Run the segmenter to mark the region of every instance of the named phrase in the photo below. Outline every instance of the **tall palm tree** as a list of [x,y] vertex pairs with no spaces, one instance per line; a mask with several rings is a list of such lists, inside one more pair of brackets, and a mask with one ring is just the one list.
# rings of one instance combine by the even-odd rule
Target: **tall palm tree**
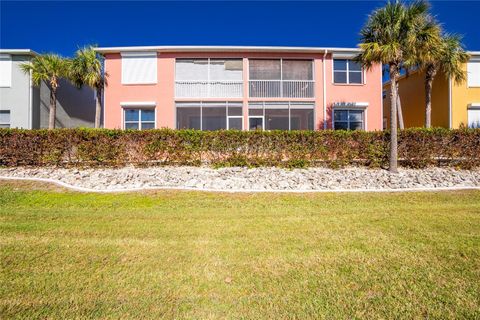
[[398,1],[394,2],[390,1],[382,8],[376,10],[369,16],[367,21],[360,33],[361,37],[361,41],[360,45],[361,51],[357,58],[365,68],[370,69],[374,64],[381,63],[387,65],[391,83],[390,102],[391,100],[390,117],[390,148],[389,171],[394,173],[398,172],[397,127],[397,112],[398,78],[402,67],[408,66],[413,64],[415,53],[416,34],[420,25],[428,13],[429,7],[428,3],[424,1],[419,1],[406,5]]
[[462,69],[462,65],[468,62],[470,56],[463,48],[461,41],[461,37],[457,35],[441,35],[438,31],[438,39],[431,39],[419,37],[419,43],[416,47],[420,48],[418,56],[419,67],[425,70],[425,128],[431,128],[431,99],[433,83],[435,77],[440,70],[448,80],[452,78],[456,83],[460,83],[464,81],[466,77],[466,72]]
[[20,66],[23,72],[31,75],[32,81],[35,86],[39,86],[42,82],[46,82],[50,90],[49,122],[49,129],[54,129],[55,127],[57,92],[59,85],[59,79],[66,76],[68,72],[68,68],[69,60],[55,54],[46,54],[35,56],[29,63],[22,63]]
[[86,85],[94,89],[96,93],[95,127],[96,128],[100,127],[101,112],[102,98],[104,86],[106,85],[106,74],[103,69],[103,58],[94,50],[95,46],[91,45],[82,48],[76,51],[75,56],[72,60],[70,67],[70,78],[73,83],[79,87]]

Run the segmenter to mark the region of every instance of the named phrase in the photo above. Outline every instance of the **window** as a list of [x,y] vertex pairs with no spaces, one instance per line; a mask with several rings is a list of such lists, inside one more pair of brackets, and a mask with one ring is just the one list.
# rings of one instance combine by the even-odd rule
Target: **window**
[[124,129],[135,129],[139,130],[154,129],[155,127],[155,109],[142,109],[136,108],[134,109],[124,109]]
[[226,98],[243,96],[243,59],[177,59],[175,69],[175,79],[176,83],[175,92],[176,97],[197,98],[209,97]]
[[176,129],[182,129],[213,130],[230,129],[243,130],[242,102],[178,102],[176,105],[177,121]]
[[11,87],[12,81],[12,60],[11,55],[7,54],[0,54],[0,87]]
[[249,59],[249,88],[251,97],[284,97],[309,98],[314,96],[313,65],[313,60],[307,60],[271,59]]
[[364,110],[337,109],[334,109],[334,130],[365,130],[364,123]]
[[157,83],[157,52],[121,52],[122,58],[122,84],[153,84]]
[[333,73],[334,83],[339,84],[363,84],[363,73],[362,68],[360,64],[352,60],[344,59],[333,59]]
[[249,104],[249,130],[265,129],[266,130],[314,130],[314,107],[313,103],[279,102],[253,102]]
[[467,81],[468,87],[480,87],[480,61],[471,61],[467,63]]
[[11,119],[10,118],[10,111],[8,110],[0,110],[0,128],[10,128]]
[[471,128],[480,128],[480,107],[476,107],[474,108],[469,108],[468,111],[468,127]]

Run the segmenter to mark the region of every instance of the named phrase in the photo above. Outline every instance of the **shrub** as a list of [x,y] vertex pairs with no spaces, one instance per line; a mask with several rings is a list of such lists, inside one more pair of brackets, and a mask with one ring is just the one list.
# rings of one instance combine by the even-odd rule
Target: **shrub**
[[[177,130],[167,129],[142,131],[95,129],[22,130],[17,129],[0,129],[0,166],[115,166],[134,165],[141,166],[164,165],[188,165],[197,166],[203,164],[211,165],[215,167],[228,166],[278,166],[292,168],[315,166],[340,167],[351,165],[359,165],[369,167],[382,167],[388,164],[389,132],[337,131],[216,131]],[[418,168],[429,166],[453,166],[463,168],[471,168],[480,166],[480,129],[457,129],[459,130],[436,129],[412,129],[404,130],[399,133],[399,159],[402,166]]]

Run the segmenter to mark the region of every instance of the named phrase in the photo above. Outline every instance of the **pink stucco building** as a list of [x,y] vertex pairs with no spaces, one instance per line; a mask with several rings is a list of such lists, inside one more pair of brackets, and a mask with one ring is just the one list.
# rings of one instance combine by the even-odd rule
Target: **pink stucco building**
[[105,69],[108,74],[108,82],[104,97],[104,128],[192,128],[204,130],[227,129],[262,129],[266,130],[283,129],[316,129],[339,128],[373,130],[382,130],[382,77],[380,64],[369,70],[364,70],[352,60],[359,49],[335,48],[268,47],[235,47],[159,46],[155,47],[131,47],[97,48],[105,57]]

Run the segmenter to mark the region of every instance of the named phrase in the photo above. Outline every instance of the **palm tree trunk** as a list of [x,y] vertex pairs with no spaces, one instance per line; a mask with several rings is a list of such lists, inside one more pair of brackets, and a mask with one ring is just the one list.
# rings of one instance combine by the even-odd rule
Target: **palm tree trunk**
[[390,150],[389,167],[389,171],[393,173],[398,173],[398,159],[397,123],[397,107],[398,89],[397,84],[398,70],[397,66],[392,64],[389,69],[390,75],[391,85],[390,100],[391,98],[390,119]]
[[432,92],[433,82],[436,72],[435,67],[431,65],[427,69],[425,79],[425,127],[427,128],[431,128],[431,98]]
[[101,107],[102,89],[100,88],[96,88],[96,101],[95,120],[95,128],[100,128],[101,112]]
[[52,87],[50,90],[50,101],[49,120],[49,129],[53,129],[55,128],[56,108],[56,99],[57,101],[56,92],[56,87]]

